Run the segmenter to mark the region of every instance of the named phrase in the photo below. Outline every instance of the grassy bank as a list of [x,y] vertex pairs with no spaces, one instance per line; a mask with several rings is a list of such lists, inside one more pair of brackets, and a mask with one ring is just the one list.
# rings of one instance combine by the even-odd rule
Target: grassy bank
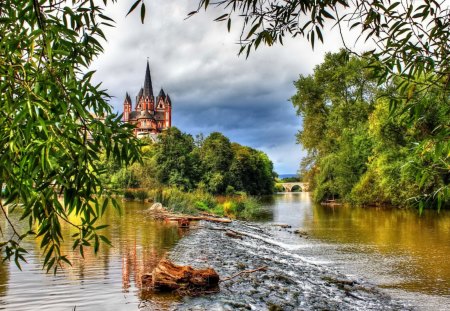
[[197,190],[190,192],[184,192],[175,188],[161,188],[159,189],[146,190],[144,189],[129,189],[124,192],[124,199],[156,202],[160,202],[165,207],[174,212],[190,214],[196,214],[203,212],[214,214],[220,216],[226,216],[231,218],[248,219],[254,219],[260,212],[261,206],[256,198],[249,196],[244,193],[238,193],[233,195],[219,196],[215,196],[201,190]]

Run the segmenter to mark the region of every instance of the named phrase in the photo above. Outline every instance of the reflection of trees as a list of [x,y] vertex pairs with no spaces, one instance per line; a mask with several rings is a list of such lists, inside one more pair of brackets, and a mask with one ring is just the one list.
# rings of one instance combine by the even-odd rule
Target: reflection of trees
[[[0,298],[6,296],[7,292],[7,286],[9,279],[9,263],[7,262],[3,262],[3,258],[0,254]],[[8,228],[9,228],[7,220],[0,213],[0,221],[4,223],[0,225],[0,226],[3,230],[0,234],[4,235],[9,234],[9,232]]]
[[[144,273],[151,272],[162,257],[178,240],[184,232],[180,232],[176,223],[168,223],[153,221],[144,213],[146,205],[136,202],[125,202],[123,209],[124,215],[120,216],[111,209],[107,210],[100,224],[110,224],[101,232],[111,241],[113,248],[104,243],[100,244],[99,253],[95,255],[92,248],[85,248],[83,259],[77,249],[73,251],[71,243],[62,243],[61,248],[62,252],[67,255],[73,267],[66,266],[61,275],[71,280],[87,284],[94,280],[107,278],[110,272],[120,271],[121,276],[116,274],[118,278],[107,281],[113,283],[122,281],[122,292],[129,292],[131,288],[138,289],[137,296],[141,299],[141,278]],[[0,265],[0,298],[4,289],[8,283],[8,265]],[[70,241],[69,237],[78,231],[66,223],[62,223],[62,230],[65,241]],[[37,257],[42,256],[40,245],[40,239],[32,239],[27,242]],[[82,220],[78,217],[70,214],[70,221],[76,223]],[[170,299],[173,303],[174,296]],[[170,302],[166,299],[166,303]]]
[[1,297],[2,297],[6,296],[7,292],[7,285],[9,281],[9,268],[8,263],[4,263],[3,260],[4,259],[0,256],[0,301],[2,300]]
[[154,247],[146,249],[142,249],[142,252],[138,252],[137,246],[136,242],[133,247],[126,246],[123,254],[122,255],[122,283],[123,291],[127,292],[131,285],[131,282],[134,282],[135,287],[140,289],[142,286],[141,280],[143,275],[152,271],[156,266],[162,257],[164,256],[165,250],[158,249]]
[[[439,280],[450,280],[450,265],[447,260],[450,253],[450,213],[442,212],[438,214],[434,211],[427,210],[420,217],[415,210],[409,210],[382,208],[362,208],[342,206],[334,207],[313,205],[313,219],[304,223],[304,228],[311,228],[310,233],[313,237],[328,241],[361,246],[368,246],[372,251],[386,255],[404,255],[407,259],[398,263],[397,269],[403,274],[423,275],[419,280],[410,280],[411,284],[404,285],[413,289],[435,287]],[[450,295],[450,289],[447,285],[446,295]]]

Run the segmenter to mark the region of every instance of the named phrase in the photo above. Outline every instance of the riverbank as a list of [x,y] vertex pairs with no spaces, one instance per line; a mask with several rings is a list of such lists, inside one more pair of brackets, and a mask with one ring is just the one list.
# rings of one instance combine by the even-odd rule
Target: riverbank
[[233,194],[225,195],[215,195],[199,189],[191,192],[187,192],[174,188],[168,187],[148,190],[142,189],[127,189],[124,193],[124,200],[135,200],[150,203],[159,203],[171,212],[193,215],[206,212],[221,217],[225,216],[230,218],[251,219],[261,214],[261,205],[256,197],[250,196],[245,193],[237,192]]
[[[371,284],[361,280],[353,280],[332,269],[306,261],[290,250],[296,246],[283,243],[274,236],[275,232],[283,229],[278,226],[261,225],[239,221],[228,224],[214,224],[203,222],[179,242],[170,253],[169,258],[176,263],[182,265],[190,265],[196,268],[213,267],[223,279],[244,271],[267,267],[267,270],[243,274],[221,283],[219,293],[196,297],[186,297],[180,302],[172,306],[172,310],[382,310],[412,310],[412,307],[393,299]],[[231,238],[225,234],[228,228],[239,234],[242,238]],[[153,310],[150,300],[140,305],[146,310]]]

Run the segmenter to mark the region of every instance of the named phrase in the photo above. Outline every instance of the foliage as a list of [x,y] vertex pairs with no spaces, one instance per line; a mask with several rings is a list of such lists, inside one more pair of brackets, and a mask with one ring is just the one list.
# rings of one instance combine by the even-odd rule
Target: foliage
[[232,146],[234,156],[229,169],[230,171],[230,184],[238,191],[243,191],[249,194],[256,195],[269,194],[273,192],[274,182],[273,164],[265,153],[248,147],[233,143]]
[[193,153],[194,149],[194,141],[191,135],[181,132],[178,128],[172,127],[160,135],[160,140],[155,149],[156,178],[163,184],[179,187],[180,189],[187,190],[192,189],[194,185],[198,180],[198,161],[196,155]]
[[178,128],[173,127],[160,135],[160,141],[154,144],[150,142],[142,147],[142,161],[126,168],[112,164],[110,160],[103,159],[110,170],[102,176],[105,183],[117,188],[158,188],[162,186],[166,186],[186,191],[191,191],[199,189],[212,194],[226,194],[231,195],[241,191],[253,195],[272,194],[274,185],[274,179],[273,164],[265,153],[234,143],[220,133],[215,132],[200,141],[195,142],[190,134],[182,133]]
[[199,212],[206,212],[221,216],[226,216],[234,218],[251,219],[259,214],[261,206],[255,198],[247,196],[246,194],[238,195],[228,195],[224,197],[218,197],[199,189],[191,192],[182,191],[176,188],[161,188],[155,191],[154,201],[162,203],[164,206],[173,211],[183,213],[196,214]]
[[[31,235],[42,239],[41,246],[45,251],[44,265],[48,271],[53,268],[55,272],[67,259],[60,249],[61,235],[61,221],[69,223],[78,230],[73,236],[74,242],[73,247],[83,253],[84,247],[92,245],[98,250],[100,240],[110,243],[98,231],[105,226],[96,226],[96,220],[103,215],[110,200],[106,198],[101,205],[98,198],[109,193],[98,177],[106,168],[98,156],[102,152],[120,166],[127,165],[139,158],[138,144],[132,135],[130,126],[120,122],[121,117],[113,114],[107,101],[109,97],[101,87],[92,83],[94,72],[88,69],[91,62],[103,49],[99,40],[104,39],[103,28],[111,25],[112,20],[103,14],[103,8],[88,1],[43,1],[5,0],[0,3],[0,82],[2,111],[0,115],[0,141],[2,148],[0,155],[0,184],[7,189],[4,199],[0,204],[0,209],[9,222],[7,209],[21,208],[23,221],[29,222],[28,232],[18,232],[12,223],[13,236],[1,236],[0,249],[5,260],[14,260],[19,267],[26,251],[21,245],[24,238]],[[72,224],[69,219],[70,214],[81,216],[82,224]],[[117,202],[112,200],[114,207],[119,208]]]
[[[367,60],[378,85],[389,84],[396,89],[388,98],[391,116],[395,113],[406,113],[409,117],[408,124],[420,122],[427,105],[427,100],[416,100],[421,97],[434,98],[440,102],[448,103],[450,87],[450,55],[449,51],[450,31],[450,8],[447,1],[380,0],[364,0],[360,1],[332,0],[307,1],[299,0],[286,1],[266,0],[261,1],[249,0],[223,0],[213,4],[225,12],[214,20],[226,23],[228,32],[235,21],[241,28],[240,35],[241,53],[245,53],[248,58],[252,48],[256,49],[263,43],[269,46],[278,43],[282,44],[285,37],[306,37],[313,49],[317,40],[322,42],[326,40],[324,31],[331,22],[339,31],[342,42],[348,52],[358,55],[353,47],[363,40],[371,42],[374,49],[359,55]],[[448,171],[449,127],[439,126],[433,130],[433,139],[418,141],[415,151],[421,153],[420,158],[426,158],[433,163],[431,170],[435,169]],[[423,189],[422,198],[429,202],[436,199],[439,203],[450,198],[448,187],[444,186],[430,193]],[[213,2],[206,0],[199,0],[198,8],[187,16],[195,15],[203,8],[208,9]],[[424,180],[434,175],[425,169],[417,169],[415,179]],[[346,30],[357,34],[352,41],[346,42],[343,35]],[[309,125],[320,124],[322,116],[318,113],[317,120]],[[322,139],[320,126],[315,139]],[[302,163],[306,166],[311,165],[310,158]]]
[[199,149],[200,158],[203,174],[202,181],[208,191],[212,193],[224,193],[226,189],[230,186],[228,181],[229,177],[228,171],[233,159],[233,151],[231,147],[231,142],[222,133],[214,132],[209,135],[206,139],[204,139]]
[[368,114],[372,111],[377,89],[369,70],[365,69],[367,62],[355,57],[350,57],[345,51],[335,54],[327,54],[324,63],[316,67],[313,76],[302,76],[295,84],[299,92],[291,100],[297,109],[297,113],[303,117],[303,130],[298,133],[298,142],[304,146],[308,153],[308,161],[303,168],[305,181],[309,182],[312,189],[315,189],[314,196],[318,201],[336,197],[345,198],[349,193],[353,185],[366,170],[365,163],[371,148],[371,142],[366,138]]
[[274,192],[284,192],[284,186],[283,188],[282,184],[278,183],[275,183],[274,190]]
[[[270,46],[276,43],[282,44],[285,36],[295,37],[299,36],[306,37],[314,49],[317,40],[324,41],[324,31],[331,22],[339,29],[344,46],[355,46],[359,40],[372,41],[377,48],[363,55],[370,58],[380,81],[392,81],[394,77],[401,78],[401,82],[398,86],[401,103],[408,103],[409,93],[419,88],[425,90],[434,85],[443,91],[450,81],[450,56],[448,43],[450,38],[450,9],[445,1],[426,1],[418,2],[410,0],[368,0],[358,1],[334,0],[304,1],[300,0],[286,1],[223,0],[213,4],[226,12],[215,19],[218,21],[226,21],[229,32],[233,21],[238,20],[238,26],[242,27],[240,40],[241,46],[240,53],[250,54],[252,48],[256,49],[263,43]],[[360,35],[347,45],[343,36],[344,29],[357,31]],[[196,14],[203,8],[207,9],[210,5],[210,0],[199,0],[198,10],[190,12],[189,16]],[[393,100],[391,104],[400,103]]]
[[[424,111],[398,111],[394,116],[389,109],[389,98],[399,92],[395,85],[382,87],[376,85],[376,80],[366,60],[356,57],[351,57],[344,51],[334,54],[327,54],[323,63],[315,68],[313,75],[301,77],[295,84],[299,92],[291,99],[298,112],[303,118],[303,130],[298,133],[298,140],[309,153],[302,163],[303,176],[310,184],[316,201],[334,199],[361,204],[417,205],[421,210],[426,205],[440,207],[449,203],[448,198],[449,171],[448,158],[449,143],[441,137],[443,131],[437,129],[449,127],[449,108],[448,101],[442,99],[442,91],[438,88],[432,88],[426,95],[419,93],[412,95],[411,101],[421,101],[415,107],[423,107]],[[437,153],[434,149],[435,145],[445,149]],[[410,117],[417,112],[421,118]],[[446,153],[446,157],[439,156]]]
[[283,178],[279,181],[282,182],[300,182],[301,180],[301,178],[299,177],[285,177],[287,178]]

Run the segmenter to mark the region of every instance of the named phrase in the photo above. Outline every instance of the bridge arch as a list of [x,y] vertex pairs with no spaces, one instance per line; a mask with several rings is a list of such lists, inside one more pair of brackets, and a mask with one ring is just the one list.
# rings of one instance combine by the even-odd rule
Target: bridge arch
[[291,189],[291,192],[302,192],[303,190],[301,186],[299,185],[293,185]]
[[300,188],[302,192],[307,192],[308,190],[308,183],[296,182],[288,182],[286,183],[281,183],[281,184],[283,188],[286,192],[292,192],[295,188],[293,187]]

